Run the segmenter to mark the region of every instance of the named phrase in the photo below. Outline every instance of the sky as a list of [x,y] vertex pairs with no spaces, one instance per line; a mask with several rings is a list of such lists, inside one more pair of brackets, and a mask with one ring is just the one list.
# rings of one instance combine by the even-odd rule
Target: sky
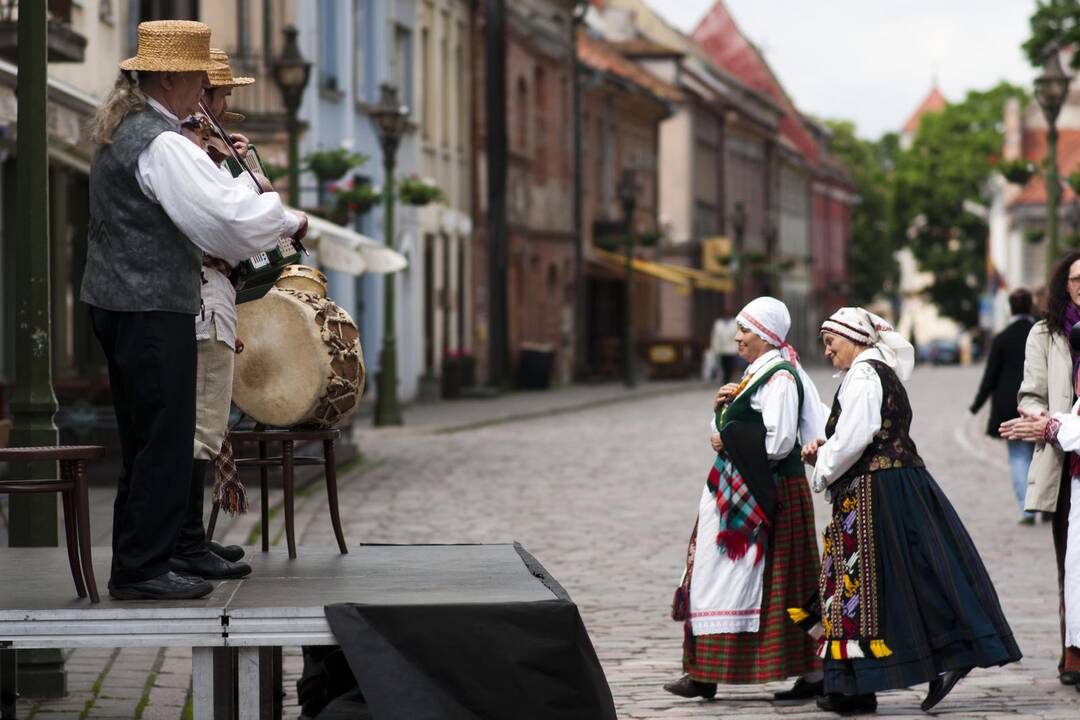
[[[969,90],[990,88],[1002,79],[1029,87],[1036,73],[1019,49],[1029,32],[1028,18],[1036,8],[1033,0],[778,0],[724,0],[744,34],[760,48],[794,102],[804,112],[818,117],[853,120],[859,135],[870,139],[900,128],[936,82],[949,101],[960,101]],[[689,34],[715,0],[645,0],[672,25]]]

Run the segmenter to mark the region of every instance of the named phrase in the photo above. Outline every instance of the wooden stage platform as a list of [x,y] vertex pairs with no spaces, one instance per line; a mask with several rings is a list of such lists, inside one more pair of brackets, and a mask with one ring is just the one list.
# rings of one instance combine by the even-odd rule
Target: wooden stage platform
[[149,646],[193,647],[193,691],[195,719],[221,717],[222,696],[233,694],[233,688],[222,688],[222,661],[233,656],[222,648],[234,648],[239,656],[237,717],[248,719],[267,717],[269,651],[285,646],[338,644],[324,615],[324,606],[337,603],[399,606],[462,603],[531,602],[558,597],[529,571],[513,544],[488,545],[354,546],[346,556],[324,548],[300,547],[295,561],[283,550],[266,553],[247,548],[253,572],[247,579],[221,581],[210,596],[200,600],[168,602],[117,602],[108,598],[107,587],[111,550],[94,548],[95,572],[103,602],[96,605],[76,597],[64,548],[1,548],[0,557],[0,649]]

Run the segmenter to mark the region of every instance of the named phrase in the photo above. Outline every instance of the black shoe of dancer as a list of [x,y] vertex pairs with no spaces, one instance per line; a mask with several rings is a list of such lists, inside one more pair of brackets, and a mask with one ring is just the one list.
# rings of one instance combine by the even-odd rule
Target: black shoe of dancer
[[236,562],[242,559],[245,553],[241,546],[235,545],[224,546],[214,541],[208,541],[204,545],[205,549],[224,559],[232,562]]
[[1059,674],[1059,682],[1064,685],[1069,685],[1078,686],[1080,683],[1080,672],[1074,671],[1064,671]]
[[173,556],[169,561],[171,569],[175,572],[190,576],[195,576],[205,579],[219,579],[242,578],[251,573],[251,567],[245,562],[231,562],[209,551],[205,551],[199,554],[186,556]]
[[818,698],[816,704],[819,709],[840,714],[875,713],[877,708],[876,694],[872,693],[859,695],[845,695],[837,693],[830,693]]
[[930,682],[928,693],[926,697],[920,706],[923,711],[929,711],[948,695],[955,685],[969,673],[972,668],[966,668],[961,670],[953,670],[947,671]]
[[774,699],[780,701],[804,700],[824,695],[824,685],[823,680],[815,681],[809,681],[804,677],[800,677],[796,681],[792,688],[788,690],[774,693]]
[[677,681],[665,684],[663,687],[666,691],[675,695],[686,698],[693,698],[698,697],[706,699],[711,699],[715,696],[716,690],[716,684],[699,682],[694,680],[687,674],[682,677]]

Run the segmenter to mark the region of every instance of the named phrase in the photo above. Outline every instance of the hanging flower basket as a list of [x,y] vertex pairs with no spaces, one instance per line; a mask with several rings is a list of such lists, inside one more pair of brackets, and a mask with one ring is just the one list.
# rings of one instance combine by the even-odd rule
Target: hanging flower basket
[[409,205],[418,206],[424,206],[441,199],[444,194],[431,178],[423,178],[413,175],[399,181],[397,190],[400,200]]
[[336,209],[347,214],[361,215],[365,214],[382,201],[383,197],[381,190],[368,183],[354,184],[351,180],[341,186],[330,186],[336,197]]
[[1008,182],[1021,185],[1025,184],[1038,172],[1035,164],[1027,160],[1021,159],[1016,159],[999,162],[998,169]]
[[1045,238],[1045,230],[1042,228],[1029,228],[1024,231],[1024,237],[1026,241],[1032,244],[1038,244]]
[[306,155],[303,160],[306,167],[322,182],[328,182],[341,177],[352,168],[362,165],[368,160],[368,156],[351,152],[345,148],[334,148],[336,149],[314,151]]

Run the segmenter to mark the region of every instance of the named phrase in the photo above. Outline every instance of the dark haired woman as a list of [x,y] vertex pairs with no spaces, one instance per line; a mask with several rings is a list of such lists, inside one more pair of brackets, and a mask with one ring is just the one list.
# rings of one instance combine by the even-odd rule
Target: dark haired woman
[[[1080,322],[1080,252],[1073,252],[1062,259],[1053,272],[1047,288],[1046,318],[1034,325],[1027,339],[1023,381],[1018,396],[1019,409],[1028,415],[1068,413],[1075,399],[1074,379],[1080,366],[1080,354],[1070,350],[1069,336],[1073,326]],[[1066,464],[1066,453],[1055,443],[1041,443],[1036,445],[1029,472],[1025,510],[1053,513],[1052,531],[1058,570],[1059,605],[1062,651],[1058,666],[1060,682],[1075,686],[1080,680],[1080,650],[1065,645],[1065,619],[1064,583],[1071,492],[1069,466],[1075,463],[1080,472],[1080,456],[1072,452]]]
[[820,619],[825,695],[817,701],[820,708],[842,713],[876,711],[876,692],[931,683],[921,709],[932,709],[972,668],[996,666],[1019,660],[1021,655],[979,554],[951,503],[926,469],[909,432],[913,413],[903,384],[914,366],[914,348],[883,319],[861,308],[841,308],[820,329],[827,359],[844,375],[825,429],[829,440],[816,440],[803,448],[803,459],[815,466],[811,483],[815,491],[826,490],[833,507],[832,520],[825,532],[819,591],[811,608],[791,611],[792,619],[807,626]]

